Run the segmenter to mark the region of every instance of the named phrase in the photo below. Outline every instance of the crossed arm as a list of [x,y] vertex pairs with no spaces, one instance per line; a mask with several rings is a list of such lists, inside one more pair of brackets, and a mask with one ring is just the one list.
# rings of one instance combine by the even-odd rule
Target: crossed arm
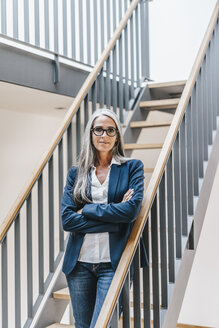
[[63,229],[67,231],[72,231],[84,233],[111,232],[115,232],[119,231],[119,223],[129,223],[135,220],[140,210],[142,199],[143,198],[144,180],[143,164],[136,166],[130,176],[129,190],[124,195],[122,201],[119,203],[102,204],[94,203],[88,203],[80,210],[73,201],[73,189],[75,172],[71,171],[69,172],[62,200],[62,207],[61,211],[62,219]]

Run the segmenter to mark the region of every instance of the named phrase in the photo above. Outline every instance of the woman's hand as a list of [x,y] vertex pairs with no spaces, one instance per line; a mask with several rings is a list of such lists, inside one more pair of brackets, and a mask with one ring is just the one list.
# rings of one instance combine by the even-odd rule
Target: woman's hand
[[76,212],[79,214],[83,213],[82,212],[82,209],[84,208],[82,208]]
[[130,189],[124,194],[122,202],[125,202],[130,200],[134,192],[134,189]]

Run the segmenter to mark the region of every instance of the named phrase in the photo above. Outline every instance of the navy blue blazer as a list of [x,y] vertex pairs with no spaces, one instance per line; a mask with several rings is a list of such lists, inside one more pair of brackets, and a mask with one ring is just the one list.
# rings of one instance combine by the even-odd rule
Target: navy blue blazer
[[[76,213],[80,208],[74,203],[73,196],[74,185],[77,174],[77,167],[72,167],[68,174],[67,181],[62,198],[61,211],[63,229],[70,232],[67,247],[65,254],[63,266],[63,272],[67,274],[71,273],[75,266],[78,259],[84,236],[87,233],[109,232],[110,256],[113,269],[115,270],[117,266],[128,239],[132,226],[140,211],[143,197],[144,185],[144,174],[143,163],[139,160],[132,159],[120,165],[112,164],[109,180],[108,195],[108,204],[90,203],[86,203],[83,208],[82,214]],[[122,203],[123,195],[130,189],[134,190],[131,200]],[[147,264],[146,253],[144,252],[145,258],[143,263]]]

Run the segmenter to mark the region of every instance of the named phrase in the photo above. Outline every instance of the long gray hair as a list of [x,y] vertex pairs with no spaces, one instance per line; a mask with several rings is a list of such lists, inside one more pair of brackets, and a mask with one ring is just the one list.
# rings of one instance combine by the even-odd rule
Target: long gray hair
[[73,196],[76,203],[81,204],[85,202],[91,202],[91,200],[87,197],[88,191],[89,174],[90,168],[96,164],[97,160],[97,155],[96,150],[92,143],[91,134],[91,128],[92,130],[94,120],[99,116],[104,115],[110,117],[115,123],[118,130],[117,141],[111,151],[112,155],[118,163],[125,163],[128,159],[124,155],[124,144],[123,139],[122,132],[119,120],[116,114],[112,111],[108,109],[102,108],[104,109],[99,109],[94,112],[90,118],[88,122],[85,130],[82,148],[79,156],[78,163],[78,167],[77,178],[75,183]]

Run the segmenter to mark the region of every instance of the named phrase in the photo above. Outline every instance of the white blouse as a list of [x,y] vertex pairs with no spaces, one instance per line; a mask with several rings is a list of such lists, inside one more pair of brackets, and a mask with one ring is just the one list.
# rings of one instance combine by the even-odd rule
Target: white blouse
[[[103,233],[89,233],[85,234],[82,246],[80,252],[79,256],[78,261],[92,263],[111,262],[110,256],[109,239],[109,235],[108,231]],[[106,204],[108,199],[108,191],[110,170],[105,180],[102,185],[96,175],[96,167],[93,167],[91,174],[91,193],[93,202],[96,203]],[[120,165],[115,159],[112,159],[110,166],[111,170],[111,165],[114,164]]]

